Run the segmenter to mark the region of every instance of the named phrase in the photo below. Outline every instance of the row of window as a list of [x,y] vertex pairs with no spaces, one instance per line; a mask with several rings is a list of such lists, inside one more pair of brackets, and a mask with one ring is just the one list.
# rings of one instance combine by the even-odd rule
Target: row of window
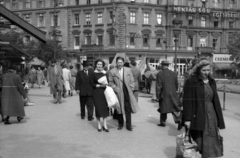
[[[95,44],[98,45],[103,45],[103,34],[97,34],[96,40],[93,44],[92,42],[92,38],[91,34],[85,34],[84,37],[84,44],[87,45]],[[199,45],[200,47],[204,47],[209,46],[208,42],[207,41],[208,37],[200,37],[199,41]],[[192,36],[189,36],[187,39],[187,48],[190,50],[192,50],[194,46],[194,41]],[[142,37],[142,46],[145,47],[149,47],[150,45],[150,39],[147,35]],[[80,45],[80,35],[75,35],[74,38],[74,49],[79,49]],[[130,35],[129,40],[129,47],[131,48],[135,48],[136,40],[138,38],[134,38],[136,37]],[[156,41],[156,48],[162,48],[163,46],[163,41],[164,39],[159,36],[155,39]],[[109,33],[109,46],[111,46],[115,45],[115,36],[111,33]],[[218,44],[219,40],[218,38],[213,38],[212,41],[212,48],[214,49],[218,48]],[[135,33],[131,33],[129,34],[133,34]],[[174,38],[173,36],[173,40],[174,42]]]
[[[201,18],[200,16],[200,26],[203,27],[207,27],[206,23],[207,19],[207,18],[206,16],[202,16]],[[231,28],[237,28],[235,27],[236,21],[234,19],[230,18],[228,20],[228,27]],[[214,18],[213,21],[213,27],[215,28],[219,28],[220,26],[220,22],[219,18]],[[194,21],[193,16],[189,15],[191,16],[188,16],[188,26],[194,26]]]
[[[81,43],[84,43],[86,45],[90,45],[94,44],[99,45],[103,45],[103,34],[97,34],[96,41],[94,42],[92,42],[92,36],[93,35],[85,33],[87,34],[84,34],[84,42]],[[79,49],[80,45],[80,35],[75,35],[74,38],[74,49]],[[149,47],[150,43],[150,38],[146,35],[147,36],[143,36],[142,41],[143,47]],[[108,33],[109,39],[109,46],[114,46],[115,44],[115,35],[112,33]],[[159,38],[156,38],[156,47],[160,48],[164,45],[162,45],[163,39],[161,37],[157,37]],[[134,36],[130,36],[129,39],[130,48],[131,46],[135,46],[136,38]],[[135,33],[131,33],[129,34],[133,34]]]
[[[201,7],[205,8],[208,7],[218,8],[222,6],[220,4],[226,1],[220,0],[211,0],[209,1],[209,5],[207,5],[207,0],[201,0]],[[187,5],[191,7],[194,7],[194,4],[196,4],[194,0],[188,0],[187,3],[188,4],[183,4],[183,1],[179,0],[174,0],[173,3],[175,5]],[[236,4],[236,0],[229,0],[229,8],[235,8]]]
[[[44,13],[41,13],[37,14],[37,26],[40,27],[45,27],[45,24],[46,18]],[[53,14],[52,12],[51,17],[51,26],[59,26],[59,21],[60,19],[58,13]],[[130,24],[136,24],[136,12],[130,12],[130,18],[129,20]],[[149,13],[144,13],[143,16],[143,24],[149,25],[150,23],[149,17]],[[103,14],[104,13],[101,12],[97,13],[97,24],[103,24]],[[91,25],[91,14],[89,13],[88,12],[85,16],[85,24],[87,25]],[[80,14],[74,14],[74,25],[80,25]],[[163,14],[157,14],[156,17],[157,25],[162,25],[162,20],[163,22],[162,15]],[[200,26],[203,27],[207,27],[206,24],[206,17],[204,16],[203,15],[200,19]],[[188,26],[194,26],[194,19],[192,15],[188,16]],[[220,24],[220,22],[218,18],[214,18],[213,22],[213,26],[214,28],[218,28]],[[24,14],[22,18],[30,23],[31,23],[31,14]],[[229,28],[235,28],[236,21],[232,20],[234,19],[229,19]],[[0,21],[2,20],[4,19],[0,19]]]

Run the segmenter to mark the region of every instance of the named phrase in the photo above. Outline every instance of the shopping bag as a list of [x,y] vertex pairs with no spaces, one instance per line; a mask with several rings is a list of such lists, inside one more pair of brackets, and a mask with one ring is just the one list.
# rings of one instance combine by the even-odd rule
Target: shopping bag
[[102,84],[103,85],[107,85],[108,83],[106,76],[104,76],[98,79],[98,83]]
[[177,136],[176,141],[177,146],[176,149],[176,157],[174,158],[200,158],[200,156],[197,152],[196,150],[197,146],[196,142],[194,142],[192,138],[188,136],[189,131],[187,132],[185,132]]
[[105,97],[107,101],[109,109],[110,108],[117,108],[115,109],[119,108],[119,102],[117,97],[115,93],[111,87],[107,86],[104,92]]

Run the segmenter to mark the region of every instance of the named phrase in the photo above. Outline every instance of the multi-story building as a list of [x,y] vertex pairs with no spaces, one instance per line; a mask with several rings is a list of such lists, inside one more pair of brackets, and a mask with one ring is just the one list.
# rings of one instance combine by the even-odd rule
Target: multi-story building
[[121,52],[125,52],[130,59],[138,59],[144,56],[149,57],[151,63],[157,63],[166,59],[173,63],[175,47],[173,31],[175,28],[172,23],[173,19],[178,16],[183,22],[180,28],[180,33],[177,45],[179,71],[182,73],[186,70],[186,62],[197,56],[204,56],[212,58],[213,54],[227,53],[227,45],[233,38],[235,32],[240,30],[240,1],[236,0],[54,0],[0,0],[0,3],[4,5],[29,22],[41,29],[47,32],[48,38],[53,38],[54,29],[58,39],[62,45],[72,56],[86,55],[89,60],[93,61],[97,58],[101,58],[108,63],[111,63],[116,53]]

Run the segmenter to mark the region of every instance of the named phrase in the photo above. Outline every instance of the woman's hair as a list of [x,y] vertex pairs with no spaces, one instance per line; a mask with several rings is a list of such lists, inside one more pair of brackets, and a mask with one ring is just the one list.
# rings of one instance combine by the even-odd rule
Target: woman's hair
[[102,67],[105,67],[105,62],[101,59],[97,59],[94,64],[95,69],[97,67],[97,63],[100,62],[102,62]]
[[200,71],[202,67],[210,65],[210,62],[205,58],[200,59],[197,63],[196,63],[192,69],[192,75],[199,75],[200,73]]
[[116,59],[116,64],[118,60],[122,60],[124,63],[124,58],[120,56],[119,55]]
[[71,64],[70,69],[73,69],[73,66]]

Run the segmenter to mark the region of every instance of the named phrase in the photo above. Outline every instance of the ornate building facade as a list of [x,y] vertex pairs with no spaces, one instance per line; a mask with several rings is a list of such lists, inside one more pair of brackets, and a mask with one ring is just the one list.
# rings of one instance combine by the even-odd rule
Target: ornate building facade
[[54,0],[0,0],[1,3],[24,19],[46,32],[49,38],[53,38],[54,30],[57,38],[72,57],[87,56],[88,60],[93,61],[98,58],[101,58],[108,63],[111,63],[116,53],[121,52],[125,52],[130,59],[138,59],[144,56],[149,57],[151,63],[158,63],[162,60],[166,59],[173,63],[175,47],[173,31],[175,27],[173,26],[172,22],[175,17],[179,17],[183,22],[180,28],[180,34],[178,38],[177,49],[179,71],[182,73],[186,70],[186,62],[195,57],[200,56],[204,56],[212,58],[214,54],[227,54],[227,45],[233,38],[235,32],[240,30],[240,1],[236,0]]

